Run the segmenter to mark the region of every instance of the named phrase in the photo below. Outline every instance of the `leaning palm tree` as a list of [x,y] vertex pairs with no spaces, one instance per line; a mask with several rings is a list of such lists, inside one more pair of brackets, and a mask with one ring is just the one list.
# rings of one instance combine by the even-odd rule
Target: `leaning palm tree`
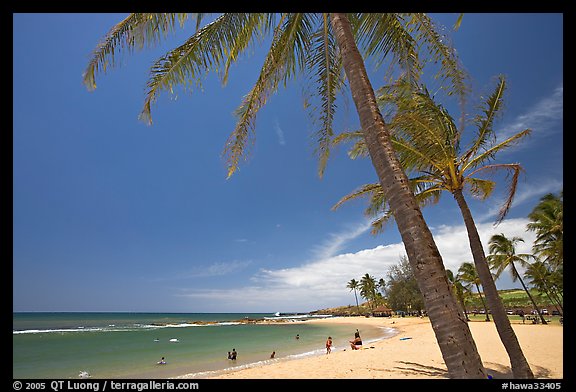
[[482,295],[482,291],[480,289],[481,282],[475,267],[473,263],[469,262],[465,262],[461,264],[458,270],[458,279],[463,282],[467,282],[469,290],[472,285],[474,285],[478,294],[485,312],[485,321],[490,321],[489,312],[484,299]]
[[348,283],[346,287],[350,289],[350,290],[354,292],[357,308],[358,314],[360,314],[360,310],[358,300],[357,294],[357,290],[359,287],[359,282],[354,279],[351,279]]
[[519,280],[523,288],[527,294],[536,312],[540,317],[542,324],[547,324],[539,308],[519,273],[515,264],[516,262],[523,266],[528,266],[528,260],[534,255],[526,254],[516,254],[515,247],[518,242],[523,242],[522,238],[516,236],[510,239],[503,234],[496,234],[491,237],[489,243],[489,249],[490,253],[487,257],[491,267],[495,272],[496,277],[499,277],[504,270],[509,269],[513,282]]
[[[408,183],[407,178],[391,144],[389,129],[381,113],[365,66],[363,54],[379,63],[399,64],[410,78],[416,81],[422,72],[419,49],[426,48],[433,62],[440,64],[441,77],[449,82],[457,93],[465,90],[464,75],[453,50],[449,47],[428,16],[424,14],[403,14],[285,13],[279,14],[257,13],[224,13],[203,26],[204,14],[192,14],[197,20],[197,31],[185,42],[159,59],[152,67],[141,118],[151,122],[151,107],[161,92],[173,92],[177,86],[192,88],[200,84],[202,76],[211,71],[221,71],[223,83],[228,79],[230,66],[246,51],[263,42],[264,37],[271,36],[271,44],[254,86],[244,98],[236,112],[238,121],[224,149],[230,177],[236,170],[254,133],[257,113],[271,95],[283,84],[302,73],[310,76],[318,86],[316,100],[320,102],[320,129],[318,133],[321,174],[329,155],[336,94],[343,91],[343,86],[348,83],[371,159],[382,187],[390,197],[390,204],[409,259],[415,274],[450,377],[455,378],[486,378],[486,373],[469,329],[458,322],[464,318],[450,292],[441,256]],[[113,65],[119,52],[158,43],[170,31],[187,19],[188,14],[139,14],[132,14],[112,28],[95,50],[84,74],[84,83],[91,89],[96,88],[95,75]]]
[[[459,206],[467,231],[475,268],[479,277],[498,332],[510,358],[514,378],[533,378],[533,374],[524,355],[496,288],[473,217],[464,196],[465,191],[477,198],[487,199],[492,193],[496,185],[489,175],[503,171],[511,175],[507,190],[508,195],[499,212],[496,223],[500,222],[507,215],[516,191],[516,186],[522,167],[517,163],[492,163],[497,153],[512,146],[531,133],[528,128],[498,143],[493,126],[494,120],[501,107],[506,84],[504,77],[499,77],[496,87],[481,106],[481,112],[473,118],[476,129],[476,135],[464,149],[460,143],[463,137],[464,127],[459,128],[446,109],[438,105],[423,86],[416,90],[409,80],[401,77],[396,83],[380,88],[379,100],[384,109],[391,116],[392,143],[403,166],[414,174],[409,184],[421,206],[439,202],[442,192],[450,192]],[[371,200],[365,214],[374,217],[372,233],[376,234],[382,231],[389,220],[394,217],[390,202],[393,196],[377,183],[362,186],[352,193],[342,198],[333,208],[338,208],[346,201],[360,197],[367,197]],[[335,142],[356,141],[348,154],[353,158],[367,156],[367,146],[357,131],[336,136]]]
[[527,267],[524,275],[529,281],[532,286],[536,288],[540,292],[545,294],[550,302],[554,305],[561,315],[563,312],[563,303],[558,289],[555,284],[556,279],[554,275],[557,271],[550,271],[547,263],[540,261],[535,261]]

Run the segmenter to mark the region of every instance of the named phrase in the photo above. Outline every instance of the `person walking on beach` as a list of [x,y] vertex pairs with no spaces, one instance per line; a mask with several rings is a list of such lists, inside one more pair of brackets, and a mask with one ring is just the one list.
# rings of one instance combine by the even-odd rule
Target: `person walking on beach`
[[326,354],[330,354],[331,352],[332,340],[333,339],[329,336],[326,342],[326,350],[327,350]]

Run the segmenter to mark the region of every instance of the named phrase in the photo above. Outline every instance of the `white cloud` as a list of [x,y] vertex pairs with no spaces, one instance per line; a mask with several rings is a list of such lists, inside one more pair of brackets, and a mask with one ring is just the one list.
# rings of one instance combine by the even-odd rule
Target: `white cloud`
[[[352,278],[359,280],[364,274],[368,273],[377,279],[386,277],[390,267],[397,264],[405,252],[403,244],[397,243],[349,253],[330,255],[329,251],[325,251],[325,256],[320,256],[300,266],[277,269],[261,269],[251,280],[251,285],[231,289],[207,290],[188,289],[182,291],[177,295],[195,300],[204,300],[211,305],[210,311],[235,311],[272,312],[309,311],[327,307],[351,304],[355,302],[353,294],[345,287]],[[444,261],[445,267],[455,272],[463,262],[472,261],[467,234],[464,226],[442,226],[433,233],[435,241]],[[531,247],[535,234],[526,231],[527,219],[510,219],[503,222],[495,228],[491,223],[477,224],[478,232],[488,255],[488,241],[492,235],[502,233],[509,238],[516,236],[523,238],[525,242],[517,245],[516,253],[531,253]],[[349,239],[355,238],[361,230],[357,228],[349,233]],[[343,241],[346,236],[342,233],[333,237]]]

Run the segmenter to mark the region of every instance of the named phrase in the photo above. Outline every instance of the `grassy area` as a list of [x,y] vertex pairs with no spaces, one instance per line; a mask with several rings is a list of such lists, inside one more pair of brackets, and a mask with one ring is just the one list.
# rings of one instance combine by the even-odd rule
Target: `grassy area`
[[[507,309],[525,308],[527,307],[532,308],[532,303],[526,292],[522,289],[510,289],[508,290],[499,290],[498,292],[504,306]],[[541,308],[549,308],[550,311],[554,309],[554,306],[545,295],[534,289],[530,290],[530,294]],[[479,295],[476,292],[472,297],[467,300],[467,308],[470,309],[476,308],[477,309],[483,309],[482,303]]]
[[[560,316],[553,316],[547,315],[549,316],[544,316],[545,320],[547,321],[549,325],[561,325],[559,321]],[[471,322],[485,322],[485,314],[476,314],[478,315],[468,314],[469,318]],[[509,315],[508,317],[512,325],[513,324],[522,324],[522,318],[517,315]],[[527,324],[531,324],[531,321],[527,320],[524,322]],[[490,315],[491,322],[493,322],[492,316]]]

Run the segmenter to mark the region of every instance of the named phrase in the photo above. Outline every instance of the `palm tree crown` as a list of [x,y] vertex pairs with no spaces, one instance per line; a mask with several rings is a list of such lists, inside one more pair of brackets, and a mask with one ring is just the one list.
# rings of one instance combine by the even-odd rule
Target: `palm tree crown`
[[533,246],[533,251],[553,268],[561,268],[563,264],[563,191],[558,195],[548,194],[541,198],[537,206],[533,209],[529,215],[530,222],[527,226],[528,230],[536,231],[536,239]]
[[[484,200],[491,195],[495,187],[495,181],[483,177],[503,170],[512,173],[508,187],[508,196],[501,208],[497,219],[497,223],[505,217],[513,201],[519,176],[522,171],[521,165],[517,163],[501,164],[490,164],[497,153],[513,145],[532,132],[528,128],[498,143],[493,128],[493,121],[501,107],[506,80],[501,76],[494,91],[485,102],[483,111],[474,118],[477,128],[474,140],[463,150],[460,144],[465,129],[459,129],[446,109],[436,103],[425,88],[414,91],[405,79],[400,79],[397,83],[381,88],[379,100],[385,110],[391,113],[392,143],[405,169],[416,174],[410,178],[410,184],[418,201],[424,206],[437,203],[443,191],[447,191],[453,194],[466,190],[476,197]],[[387,198],[379,184],[366,184],[337,202],[333,208],[339,208],[344,202],[360,197],[368,197],[370,201],[365,213],[373,218],[373,234],[381,232],[392,215],[387,204]],[[354,158],[367,155],[367,147],[357,131],[338,135],[335,139],[335,144],[351,140],[356,142],[349,151],[350,158]]]

